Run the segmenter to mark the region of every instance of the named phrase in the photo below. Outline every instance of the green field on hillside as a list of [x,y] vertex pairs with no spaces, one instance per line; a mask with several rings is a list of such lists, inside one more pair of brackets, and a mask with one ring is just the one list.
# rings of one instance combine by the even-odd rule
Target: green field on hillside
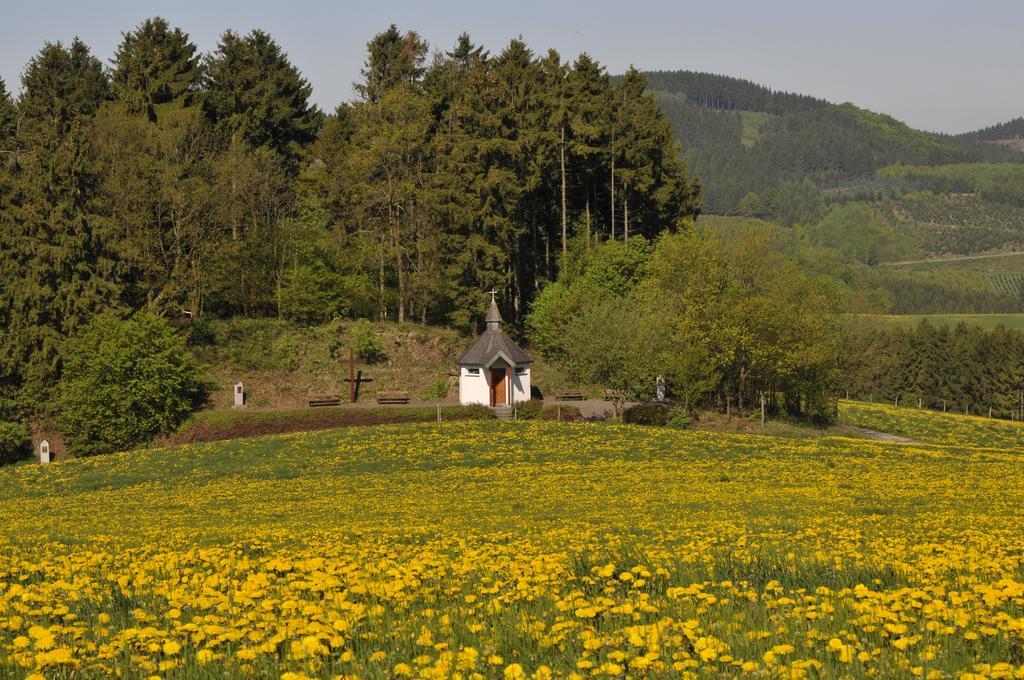
[[916,325],[925,320],[932,324],[953,326],[962,323],[971,326],[976,326],[986,329],[991,329],[1001,326],[1009,329],[1024,330],[1024,314],[916,314],[898,315],[868,314],[850,315],[848,318],[868,323],[880,328],[906,327]]
[[923,442],[959,446],[987,447],[1020,450],[1024,447],[1024,423],[955,413],[949,413],[906,407],[846,401],[840,401],[839,416],[843,423],[905,437]]
[[346,429],[167,448],[0,469],[0,674],[6,677],[87,678],[158,675],[163,678],[317,677],[567,677],[575,673],[606,676],[914,677],[916,668],[946,676],[1019,661],[1019,619],[1024,607],[1024,467],[1019,453],[958,445],[904,445],[831,437],[793,439],[594,424],[476,422]]

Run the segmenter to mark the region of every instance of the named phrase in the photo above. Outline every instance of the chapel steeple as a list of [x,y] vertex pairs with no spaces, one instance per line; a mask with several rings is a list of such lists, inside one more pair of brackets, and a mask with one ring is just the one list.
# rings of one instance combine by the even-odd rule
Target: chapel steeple
[[486,329],[488,331],[499,331],[502,320],[495,298],[496,292],[492,290],[490,293],[492,297],[489,310],[485,319]]

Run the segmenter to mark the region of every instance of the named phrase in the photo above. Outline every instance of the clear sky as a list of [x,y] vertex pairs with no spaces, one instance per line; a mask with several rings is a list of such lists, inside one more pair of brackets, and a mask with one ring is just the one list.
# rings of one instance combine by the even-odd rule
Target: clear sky
[[1024,115],[1024,0],[732,0],[670,1],[629,0],[574,2],[554,0],[454,1],[317,0],[173,1],[94,0],[73,2],[37,0],[5,3],[0,24],[0,76],[15,93],[25,64],[47,40],[67,42],[77,34],[105,61],[111,58],[122,34],[150,16],[159,15],[187,31],[203,52],[212,50],[224,28],[244,32],[259,27],[271,33],[314,87],[314,100],[327,111],[352,96],[352,82],[358,79],[367,41],[390,23],[419,32],[436,49],[449,49],[460,32],[467,31],[476,42],[497,53],[512,37],[521,36],[537,52],[554,46],[565,59],[586,51],[616,74],[632,64],[642,69],[692,69],[743,77],[780,89],[804,93],[891,114],[918,128],[957,133]]

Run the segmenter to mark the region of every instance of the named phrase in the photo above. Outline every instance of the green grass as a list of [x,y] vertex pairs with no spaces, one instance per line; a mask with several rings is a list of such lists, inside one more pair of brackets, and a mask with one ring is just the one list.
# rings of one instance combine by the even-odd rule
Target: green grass
[[1019,450],[1024,447],[1024,423],[953,413],[859,402],[841,401],[839,413],[841,422],[855,426],[906,437],[919,441],[947,445],[1001,448]]
[[971,326],[977,326],[989,330],[1001,326],[1009,329],[1024,330],[1024,313],[1005,313],[1003,314],[916,314],[898,315],[870,314],[856,315],[856,319],[873,325],[879,328],[911,327],[917,325],[923,320],[935,325],[954,326],[961,323]]
[[741,136],[741,144],[748,148],[753,146],[761,139],[763,127],[775,117],[771,114],[767,113],[741,110],[739,113],[742,125]]

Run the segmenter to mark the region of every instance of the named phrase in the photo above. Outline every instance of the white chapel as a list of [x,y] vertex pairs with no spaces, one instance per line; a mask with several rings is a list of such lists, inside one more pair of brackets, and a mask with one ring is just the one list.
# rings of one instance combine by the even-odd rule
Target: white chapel
[[459,372],[459,398],[462,405],[480,404],[496,408],[507,408],[518,402],[529,400],[531,393],[530,370],[533,359],[507,335],[500,328],[502,320],[493,293],[490,307],[485,319],[486,329],[458,360]]

